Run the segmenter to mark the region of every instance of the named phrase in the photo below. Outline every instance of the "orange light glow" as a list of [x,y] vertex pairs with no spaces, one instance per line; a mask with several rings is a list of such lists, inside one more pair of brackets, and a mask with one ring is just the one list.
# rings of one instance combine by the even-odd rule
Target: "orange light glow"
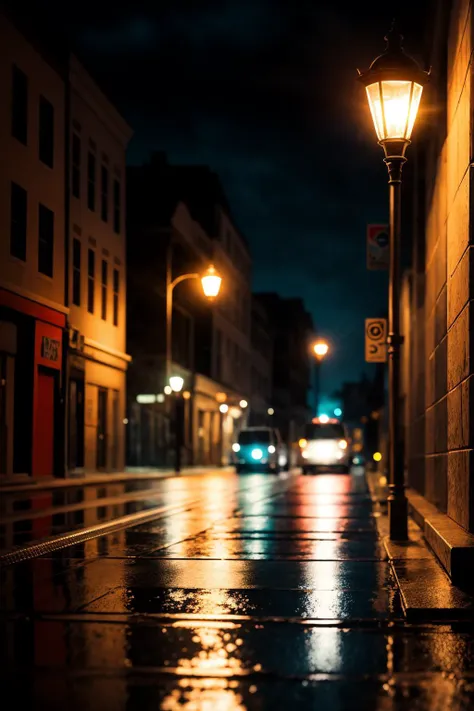
[[303,438],[301,438],[298,443],[301,449],[304,449],[307,445],[307,440]]

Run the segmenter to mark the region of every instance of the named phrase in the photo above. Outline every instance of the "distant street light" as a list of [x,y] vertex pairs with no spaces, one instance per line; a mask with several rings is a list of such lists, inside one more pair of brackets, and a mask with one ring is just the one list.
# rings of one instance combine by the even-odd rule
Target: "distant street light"
[[244,399],[242,399],[239,404],[242,409],[243,409],[247,408],[248,404],[248,402]]
[[226,414],[228,412],[229,408],[230,407],[226,404],[224,403],[219,406],[219,410],[222,414]]
[[274,410],[274,409],[270,407],[271,408],[268,408],[267,412],[269,416],[273,416],[275,411]]
[[171,390],[175,393],[180,393],[184,385],[184,379],[180,376],[171,376],[169,379],[169,384],[171,388]]
[[387,43],[384,53],[375,59],[367,71],[358,75],[365,87],[378,141],[384,151],[389,177],[390,207],[389,330],[388,341],[389,369],[389,494],[388,501],[390,528],[390,539],[395,540],[406,540],[408,536],[408,510],[405,490],[401,419],[399,415],[400,366],[400,349],[403,339],[400,332],[400,232],[402,167],[406,161],[405,152],[408,146],[420,103],[423,87],[430,76],[420,68],[414,59],[406,55],[402,47],[403,38],[397,31],[394,23],[385,39]]
[[329,350],[329,345],[324,341],[317,341],[313,346],[313,350],[317,359],[320,360],[324,359],[324,358],[327,354]]
[[313,344],[312,349],[315,356],[314,379],[314,405],[316,418],[318,416],[320,393],[320,371],[322,362],[329,352],[329,344],[324,340],[318,340]]

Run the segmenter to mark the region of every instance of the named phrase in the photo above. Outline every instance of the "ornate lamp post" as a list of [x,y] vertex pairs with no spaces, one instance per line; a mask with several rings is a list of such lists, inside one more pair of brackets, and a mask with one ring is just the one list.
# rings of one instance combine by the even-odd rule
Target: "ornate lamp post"
[[405,152],[409,144],[424,87],[429,77],[412,58],[405,54],[402,45],[402,38],[394,24],[385,39],[387,43],[384,53],[375,59],[367,71],[358,75],[365,87],[379,145],[383,147],[389,178],[390,261],[388,310],[389,320],[388,348],[389,362],[389,501],[390,539],[395,540],[406,540],[408,536],[407,515],[407,501],[405,493],[403,450],[399,406],[400,370],[400,349],[403,339],[400,333],[400,243],[401,187],[402,168],[406,161]]

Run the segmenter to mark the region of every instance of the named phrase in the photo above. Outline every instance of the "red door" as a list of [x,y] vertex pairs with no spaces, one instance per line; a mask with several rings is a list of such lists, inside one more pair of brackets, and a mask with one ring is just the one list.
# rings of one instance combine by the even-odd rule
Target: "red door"
[[54,475],[54,404],[55,378],[54,374],[39,368],[38,371],[36,409],[36,429],[35,436],[36,440],[34,469],[36,476],[46,476],[50,477]]

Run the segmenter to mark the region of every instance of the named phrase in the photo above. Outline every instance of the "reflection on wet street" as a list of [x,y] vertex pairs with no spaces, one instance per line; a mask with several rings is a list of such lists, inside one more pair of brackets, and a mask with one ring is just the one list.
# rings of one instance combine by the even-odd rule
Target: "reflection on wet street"
[[[216,711],[311,709],[383,711],[465,711],[474,707],[474,627],[473,623],[406,624],[385,552],[377,534],[372,506],[363,475],[325,474],[314,476],[252,474],[239,477],[229,471],[159,480],[137,487],[121,483],[121,492],[105,491],[103,506],[124,506],[114,517],[130,512],[130,505],[157,507],[156,518],[20,563],[1,567],[1,665],[4,694],[15,698],[15,706],[33,709]],[[46,499],[30,518],[9,508],[10,523],[22,520],[31,540],[97,522],[92,514],[102,502],[76,508],[83,514],[82,522],[66,519],[50,530],[33,522],[74,512],[59,512]],[[3,549],[10,549],[23,539],[12,537],[13,526],[5,521]],[[137,496],[118,505],[118,497]]]

